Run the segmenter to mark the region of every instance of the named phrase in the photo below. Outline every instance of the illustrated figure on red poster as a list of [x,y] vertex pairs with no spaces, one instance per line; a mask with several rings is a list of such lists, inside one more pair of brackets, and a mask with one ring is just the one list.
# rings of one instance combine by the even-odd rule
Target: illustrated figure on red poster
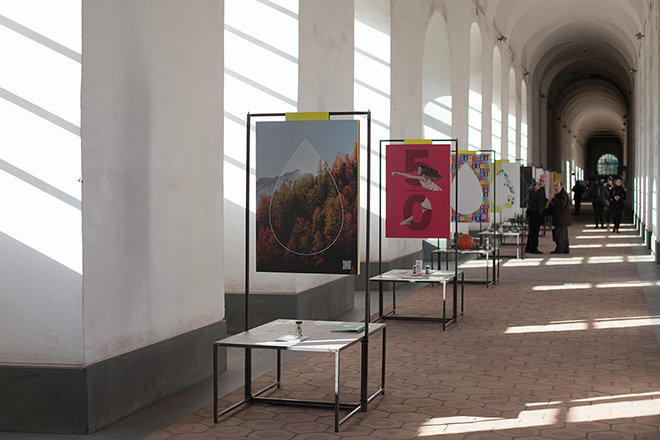
[[[402,176],[414,180],[418,180],[423,188],[428,191],[443,191],[434,181],[443,177],[435,169],[425,165],[419,165],[415,175],[393,171],[391,176]],[[421,203],[422,211],[422,216],[423,218],[426,212],[432,209],[432,206],[429,199],[425,198]],[[405,226],[409,225],[414,219],[413,214],[411,216],[403,220],[400,225]]]
[[430,144],[414,145],[393,144],[387,146],[387,197],[387,209],[386,236],[394,238],[449,238],[449,183],[450,145],[434,145]]

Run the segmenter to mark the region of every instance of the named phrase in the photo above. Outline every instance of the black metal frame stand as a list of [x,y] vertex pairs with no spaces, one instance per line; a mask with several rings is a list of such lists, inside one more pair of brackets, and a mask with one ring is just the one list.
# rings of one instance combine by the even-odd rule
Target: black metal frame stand
[[[367,403],[377,395],[384,393],[385,373],[382,373],[382,388],[372,396],[367,396],[369,331],[370,305],[370,213],[371,169],[371,110],[362,111],[327,112],[330,118],[334,116],[359,116],[366,117],[367,123],[367,158],[366,219],[365,236],[366,258],[365,307],[365,324],[364,337],[361,341],[361,390],[360,403],[358,407],[361,411],[367,411]],[[245,178],[246,196],[245,219],[245,292],[244,309],[245,331],[249,330],[250,255],[250,215],[251,195],[250,182],[252,173],[250,168],[251,160],[251,118],[276,118],[286,117],[288,113],[248,113],[246,124],[246,167]],[[252,391],[252,357],[251,348],[245,347],[244,370],[245,374],[244,387],[245,400],[220,413],[224,414],[247,402],[256,402],[255,395]],[[217,352],[214,347],[214,372],[216,372]],[[280,361],[280,352],[278,349],[278,366]],[[217,421],[217,411],[214,417]],[[262,389],[259,393],[266,391]]]

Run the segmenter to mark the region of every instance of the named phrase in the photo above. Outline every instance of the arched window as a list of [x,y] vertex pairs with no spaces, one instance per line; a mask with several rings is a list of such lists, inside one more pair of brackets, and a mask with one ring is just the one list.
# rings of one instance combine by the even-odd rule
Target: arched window
[[597,166],[597,171],[599,175],[614,175],[618,174],[619,168],[619,161],[617,157],[611,154],[604,154],[598,159]]
[[423,135],[425,139],[444,139],[451,138],[452,132],[452,105],[450,64],[447,60],[451,59],[447,35],[448,35],[444,17],[437,11],[429,23],[427,30],[424,51],[422,91],[423,103]]

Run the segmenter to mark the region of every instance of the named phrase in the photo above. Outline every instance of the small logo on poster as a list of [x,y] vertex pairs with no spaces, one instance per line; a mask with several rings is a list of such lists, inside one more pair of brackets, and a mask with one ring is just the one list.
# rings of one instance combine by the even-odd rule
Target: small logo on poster
[[352,260],[343,260],[342,263],[342,270],[349,270],[349,272],[352,268]]

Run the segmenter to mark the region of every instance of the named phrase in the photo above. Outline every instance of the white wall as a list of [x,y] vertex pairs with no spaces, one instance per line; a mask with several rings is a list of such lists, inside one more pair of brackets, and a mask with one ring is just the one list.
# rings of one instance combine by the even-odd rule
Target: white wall
[[83,0],[82,144],[83,152],[84,345],[86,363],[93,363],[224,319],[223,262],[222,106],[223,56],[223,3],[216,0],[177,1],[173,0],[123,0],[119,1]]
[[80,58],[81,48],[80,25],[80,1],[54,2],[47,0],[7,0],[0,3],[0,54],[2,61],[0,72],[0,118],[3,122],[0,131],[0,251],[0,364],[83,364],[82,260],[80,182]]

